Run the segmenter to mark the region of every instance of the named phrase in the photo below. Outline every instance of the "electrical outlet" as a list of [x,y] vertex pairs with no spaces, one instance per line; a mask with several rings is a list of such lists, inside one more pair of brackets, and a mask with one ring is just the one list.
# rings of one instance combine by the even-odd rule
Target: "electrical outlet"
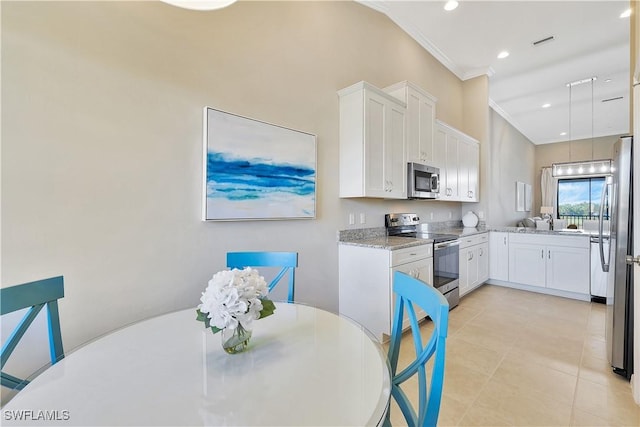
[[348,219],[349,223],[349,225],[354,225],[355,223],[355,214],[353,213],[349,213]]
[[432,211],[430,214],[430,220],[434,220],[434,214]]
[[451,219],[452,219],[452,213],[450,210],[448,213],[448,218]]
[[478,218],[480,219],[484,219],[484,212],[482,211],[478,211]]
[[366,222],[366,218],[365,213],[360,213],[360,224],[365,224]]

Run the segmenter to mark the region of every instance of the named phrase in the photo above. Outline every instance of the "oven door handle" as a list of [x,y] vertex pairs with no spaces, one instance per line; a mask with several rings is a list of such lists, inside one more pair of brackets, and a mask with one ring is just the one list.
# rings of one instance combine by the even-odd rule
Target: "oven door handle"
[[438,249],[455,246],[459,246],[459,240],[455,240],[455,241],[442,242],[440,243],[434,244],[434,249]]

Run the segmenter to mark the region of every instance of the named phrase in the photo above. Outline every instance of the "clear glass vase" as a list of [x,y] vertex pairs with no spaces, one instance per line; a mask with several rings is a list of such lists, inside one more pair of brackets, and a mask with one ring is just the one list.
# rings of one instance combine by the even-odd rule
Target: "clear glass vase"
[[243,352],[247,349],[252,334],[252,330],[242,326],[240,324],[234,329],[226,328],[221,331],[222,348],[229,354],[235,354]]

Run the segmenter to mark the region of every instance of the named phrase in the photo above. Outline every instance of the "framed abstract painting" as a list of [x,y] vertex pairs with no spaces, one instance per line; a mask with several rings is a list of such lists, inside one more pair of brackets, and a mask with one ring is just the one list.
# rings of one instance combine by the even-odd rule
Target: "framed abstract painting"
[[301,219],[315,219],[317,175],[316,135],[256,120],[211,108],[204,107],[203,221]]

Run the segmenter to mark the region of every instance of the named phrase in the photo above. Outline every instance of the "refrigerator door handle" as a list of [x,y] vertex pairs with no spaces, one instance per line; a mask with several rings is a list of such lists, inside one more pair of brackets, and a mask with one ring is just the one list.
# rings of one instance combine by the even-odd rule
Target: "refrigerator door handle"
[[[604,203],[609,191],[609,184],[605,182],[602,191],[601,196],[601,200],[599,212],[599,249],[600,255],[601,265],[603,272],[608,272],[609,270],[610,252],[607,257],[607,261],[605,264],[604,247],[603,231],[604,215]],[[611,245],[609,245],[609,252],[611,249]]]

